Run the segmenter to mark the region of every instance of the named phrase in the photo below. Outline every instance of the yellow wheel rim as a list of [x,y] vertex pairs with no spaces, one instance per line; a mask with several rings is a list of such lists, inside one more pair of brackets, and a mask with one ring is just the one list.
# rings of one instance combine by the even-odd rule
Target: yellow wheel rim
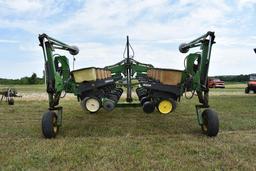
[[173,108],[173,107],[172,103],[168,100],[163,100],[159,103],[158,108],[159,112],[163,114],[167,114],[171,112]]

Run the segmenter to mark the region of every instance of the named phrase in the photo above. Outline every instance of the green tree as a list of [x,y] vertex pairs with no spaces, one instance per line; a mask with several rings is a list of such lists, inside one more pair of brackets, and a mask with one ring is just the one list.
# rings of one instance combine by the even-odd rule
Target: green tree
[[28,83],[31,84],[36,84],[37,82],[37,77],[36,73],[33,73],[31,77],[28,78]]

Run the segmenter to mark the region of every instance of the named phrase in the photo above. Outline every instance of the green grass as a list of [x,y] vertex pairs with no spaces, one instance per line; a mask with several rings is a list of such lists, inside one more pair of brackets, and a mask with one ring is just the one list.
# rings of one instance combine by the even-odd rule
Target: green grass
[[[34,99],[28,100],[18,99],[14,106],[9,106],[4,103],[0,103],[0,170],[102,170],[232,170],[255,170],[256,142],[256,95],[252,94],[248,95],[243,94],[244,88],[240,85],[231,85],[225,89],[211,89],[212,96],[210,98],[211,107],[219,112],[220,126],[220,131],[217,137],[213,138],[209,138],[201,134],[200,128],[197,123],[194,106],[197,102],[196,96],[191,100],[182,99],[175,112],[164,117],[157,112],[150,114],[143,113],[141,108],[117,108],[113,111],[108,113],[101,109],[97,114],[90,114],[82,111],[78,102],[73,98],[61,101],[61,104],[64,108],[63,125],[57,138],[52,140],[47,140],[42,137],[41,130],[41,115],[47,108],[47,101]],[[15,86],[18,90],[27,94],[37,92],[41,93],[45,91],[43,86]],[[238,92],[238,94],[229,94],[234,91]]]
[[21,93],[30,92],[28,93],[34,92],[32,93],[37,92],[45,92],[45,85],[41,84],[37,84],[39,85],[0,85],[0,92],[3,89],[9,88],[13,88],[17,90],[17,91]]

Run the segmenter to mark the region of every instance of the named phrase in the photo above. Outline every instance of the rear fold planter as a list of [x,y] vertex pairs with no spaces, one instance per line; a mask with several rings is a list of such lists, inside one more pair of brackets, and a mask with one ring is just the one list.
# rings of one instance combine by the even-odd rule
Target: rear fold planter
[[[91,67],[70,71],[68,58],[57,54],[53,54],[54,50],[62,50],[69,51],[71,55],[76,55],[79,51],[78,47],[68,45],[48,36],[47,34],[38,35],[41,48],[42,46],[45,63],[47,90],[49,101],[49,108],[47,112],[43,114],[42,121],[42,132],[45,138],[53,138],[57,135],[62,124],[62,107],[58,106],[61,96],[61,92],[70,93],[74,93],[83,109],[92,113],[96,113],[102,108],[106,111],[113,111],[117,105],[127,105],[134,106],[140,105],[145,113],[151,113],[157,110],[161,115],[166,115],[175,111],[177,104],[183,94],[191,91],[193,95],[196,92],[200,105],[196,105],[196,111],[198,122],[202,129],[203,133],[210,137],[217,136],[219,129],[219,120],[216,112],[209,108],[208,101],[208,87],[207,83],[211,52],[215,37],[214,32],[209,32],[188,43],[182,43],[179,47],[180,53],[186,53],[192,48],[200,47],[200,51],[187,55],[184,60],[185,70],[180,70],[159,68],[155,68],[150,64],[143,64],[133,59],[134,55],[134,51],[129,42],[128,35],[123,60],[113,65],[102,68]],[[137,85],[136,93],[140,103],[133,103],[132,89]],[[126,102],[118,103],[123,93],[123,89],[117,86],[126,87]],[[137,79],[135,84],[134,79]]]

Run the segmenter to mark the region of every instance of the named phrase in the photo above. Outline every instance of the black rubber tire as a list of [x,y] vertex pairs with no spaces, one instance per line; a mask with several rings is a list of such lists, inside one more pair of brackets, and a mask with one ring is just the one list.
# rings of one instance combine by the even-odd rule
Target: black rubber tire
[[116,104],[113,100],[109,99],[107,100],[106,100],[102,102],[102,106],[105,110],[110,112],[111,111],[115,108],[115,104]]
[[107,98],[108,98],[116,102],[118,102],[119,98],[119,95],[110,93],[111,94],[107,94]]
[[142,93],[137,94],[137,95],[140,101],[143,97],[148,96],[148,93],[146,92],[144,92]]
[[148,114],[154,112],[155,108],[155,106],[153,102],[151,101],[146,101],[143,105],[143,111]]
[[250,90],[249,89],[247,86],[245,89],[245,93],[248,94]]
[[14,105],[14,100],[15,99],[12,98],[8,99],[8,105]]
[[42,119],[42,132],[45,138],[55,138],[58,133],[59,129],[59,126],[57,126],[57,117],[56,113],[52,111],[47,111],[49,112],[44,113]]
[[171,112],[174,112],[175,111],[177,107],[177,103],[174,99],[170,98],[169,99],[171,102],[173,106],[173,108]]
[[144,98],[143,96],[140,100],[142,107],[144,103],[148,101],[150,101],[150,97],[146,96]]
[[216,112],[210,109],[207,109],[203,111],[202,115],[203,121],[203,125],[201,126],[203,133],[210,137],[213,137],[217,135],[219,131],[219,121],[218,116]]

